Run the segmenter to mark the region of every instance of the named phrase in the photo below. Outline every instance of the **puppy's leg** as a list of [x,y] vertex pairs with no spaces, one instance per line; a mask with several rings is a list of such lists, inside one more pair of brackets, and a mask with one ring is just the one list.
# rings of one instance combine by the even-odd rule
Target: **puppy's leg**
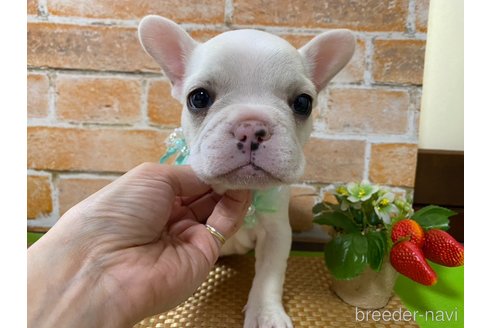
[[255,248],[255,232],[252,230],[247,228],[243,225],[234,235],[230,237],[222,247],[220,251],[220,256],[224,256],[234,254],[244,254],[251,250]]
[[245,309],[245,319],[244,328],[250,328],[264,327],[273,328],[289,328],[293,327],[291,320],[285,312],[282,303],[283,286],[288,257],[290,251],[292,235],[288,219],[288,197],[284,204],[286,208],[272,215],[265,216],[261,218],[263,229],[258,228],[257,235],[257,241],[255,249],[256,260],[255,269],[255,276]]

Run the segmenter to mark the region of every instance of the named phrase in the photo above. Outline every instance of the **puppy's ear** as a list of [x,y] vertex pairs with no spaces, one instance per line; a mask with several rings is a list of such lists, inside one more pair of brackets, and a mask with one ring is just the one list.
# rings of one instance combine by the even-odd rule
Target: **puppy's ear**
[[155,59],[171,82],[173,86],[173,94],[176,98],[181,93],[182,85],[186,69],[186,64],[193,49],[199,44],[191,38],[187,32],[174,22],[168,19],[155,15],[151,15],[143,18],[138,27],[138,33],[139,39],[145,51]]
[[311,78],[318,91],[324,88],[327,84],[349,61],[353,55],[355,47],[355,38],[349,30],[343,29],[339,29],[322,33],[314,38],[305,45],[299,49],[299,51],[308,64],[310,70]]

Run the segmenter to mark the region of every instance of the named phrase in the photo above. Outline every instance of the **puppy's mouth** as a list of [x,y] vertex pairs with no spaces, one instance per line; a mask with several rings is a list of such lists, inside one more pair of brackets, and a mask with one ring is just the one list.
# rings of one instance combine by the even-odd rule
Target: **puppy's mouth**
[[283,183],[282,180],[277,177],[260,166],[259,166],[252,162],[236,168],[226,173],[217,176],[217,179],[224,180],[233,185],[248,187],[251,186],[268,186],[275,185]]

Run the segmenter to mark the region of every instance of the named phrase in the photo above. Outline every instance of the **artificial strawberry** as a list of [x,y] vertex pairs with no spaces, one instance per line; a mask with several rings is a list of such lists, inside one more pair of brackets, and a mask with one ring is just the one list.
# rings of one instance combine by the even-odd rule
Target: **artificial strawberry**
[[393,246],[390,252],[390,261],[395,270],[413,280],[421,284],[429,286],[434,285],[437,281],[437,276],[435,272],[426,261],[420,248],[416,244],[409,241],[402,241]]
[[425,257],[435,263],[450,267],[455,267],[464,265],[464,246],[458,242],[450,235],[446,232],[438,229],[430,229],[425,234],[425,241],[422,249]]
[[395,243],[407,239],[411,242],[415,244],[420,248],[424,245],[424,231],[420,225],[416,221],[409,219],[405,219],[396,223],[393,227],[391,235],[392,241]]

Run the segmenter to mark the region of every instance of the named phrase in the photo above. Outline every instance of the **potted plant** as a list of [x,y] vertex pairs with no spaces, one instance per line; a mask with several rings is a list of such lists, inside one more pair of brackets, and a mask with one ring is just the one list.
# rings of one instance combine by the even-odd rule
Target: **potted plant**
[[[426,262],[426,258],[440,264],[451,266],[463,265],[463,247],[444,231],[448,228],[449,216],[456,214],[448,209],[431,205],[414,212],[409,199],[386,188],[364,181],[360,183],[350,183],[336,186],[333,191],[336,201],[332,202],[324,200],[313,206],[314,222],[319,224],[332,226],[335,232],[331,241],[326,244],[324,252],[326,265],[333,277],[332,290],[346,303],[362,308],[371,309],[384,307],[390,299],[397,276],[399,272],[422,284],[431,285],[437,281],[434,271]],[[443,242],[451,246],[449,252],[443,251]],[[429,245],[424,245],[425,237],[429,234]]]

